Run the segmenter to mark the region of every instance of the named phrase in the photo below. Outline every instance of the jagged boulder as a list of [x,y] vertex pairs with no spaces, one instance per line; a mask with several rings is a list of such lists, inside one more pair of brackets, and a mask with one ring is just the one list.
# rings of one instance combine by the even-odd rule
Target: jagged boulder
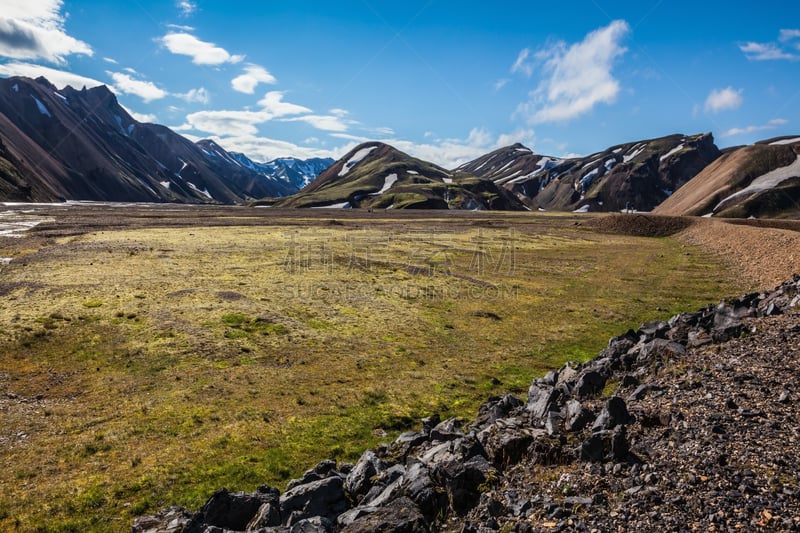
[[[279,490],[269,487],[262,487],[255,493],[229,492],[225,489],[221,489],[215,492],[197,514],[195,521],[204,524],[236,531],[243,531],[259,512],[262,506],[273,506],[278,503]],[[266,525],[279,525],[279,522]]]
[[368,450],[362,456],[347,476],[344,483],[344,488],[352,501],[359,503],[372,487],[374,477],[387,468],[386,464],[376,455],[374,451]]
[[281,514],[284,525],[290,526],[304,519],[316,517],[323,517],[335,522],[338,515],[347,510],[348,504],[344,488],[344,477],[335,475],[327,478],[296,486],[286,491],[280,498],[280,504]]
[[497,478],[498,472],[484,456],[477,456],[465,461],[451,461],[437,465],[433,474],[438,483],[446,488],[450,508],[458,515],[466,514],[477,502],[482,492],[481,488]]
[[378,509],[374,512],[363,515],[341,529],[341,533],[426,533],[430,531],[427,521],[415,503],[408,498],[398,498],[382,508]]

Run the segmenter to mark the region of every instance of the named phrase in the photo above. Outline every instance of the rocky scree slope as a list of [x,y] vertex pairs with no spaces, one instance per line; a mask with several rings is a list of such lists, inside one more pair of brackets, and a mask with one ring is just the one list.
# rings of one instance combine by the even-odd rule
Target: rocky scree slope
[[655,214],[674,215],[711,216],[733,218],[800,218],[800,137],[771,139],[730,151],[708,166],[688,183],[654,210]]
[[773,290],[750,294],[642,326],[612,338],[596,358],[584,364],[570,363],[532,382],[525,401],[511,395],[490,398],[470,424],[433,417],[423,420],[421,430],[401,434],[394,442],[365,452],[355,465],[324,461],[289,484],[284,493],[265,485],[252,494],[218,490],[197,513],[175,507],[134,521],[133,532],[213,532],[242,531],[267,533],[322,532],[533,531],[800,530],[800,475],[797,471],[800,418],[797,377],[800,366],[800,275]]
[[266,176],[261,171],[244,165],[212,141],[192,142],[163,126],[137,122],[121,107],[112,92],[106,87],[78,90],[68,86],[60,90],[43,78],[14,77],[0,80],[0,200],[45,202],[72,200],[241,204],[251,199],[267,196],[283,196],[297,192],[298,186],[279,176]]

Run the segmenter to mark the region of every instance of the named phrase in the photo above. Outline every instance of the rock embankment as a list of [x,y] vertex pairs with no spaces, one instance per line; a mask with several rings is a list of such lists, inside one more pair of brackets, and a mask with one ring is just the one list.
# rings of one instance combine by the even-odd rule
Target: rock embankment
[[526,402],[510,395],[488,399],[473,422],[464,426],[456,420],[424,419],[420,431],[404,433],[390,444],[365,452],[355,465],[324,461],[289,484],[284,494],[268,486],[251,493],[216,492],[197,513],[175,507],[134,521],[133,533],[242,531],[263,533],[481,531],[587,531],[800,530],[800,410],[797,398],[800,393],[800,275],[772,291],[750,294],[661,322],[648,323],[611,339],[598,357],[584,364],[568,364],[532,382]]

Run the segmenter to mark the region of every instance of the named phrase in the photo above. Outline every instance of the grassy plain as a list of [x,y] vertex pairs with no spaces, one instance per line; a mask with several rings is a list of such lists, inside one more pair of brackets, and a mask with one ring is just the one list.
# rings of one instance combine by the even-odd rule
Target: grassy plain
[[433,214],[341,214],[323,211],[283,217],[279,211],[251,210],[238,218],[127,224],[118,221],[112,229],[81,230],[81,218],[61,216],[28,239],[0,241],[0,255],[14,258],[0,275],[0,531],[125,531],[135,516],[175,504],[197,509],[214,489],[251,490],[264,483],[283,488],[286,481],[324,458],[354,461],[364,449],[391,438],[429,415],[473,417],[477,406],[491,394],[510,392],[523,396],[532,378],[566,361],[592,358],[612,334],[745,290],[732,275],[700,251],[670,240],[595,233],[574,215],[488,214],[456,217]]

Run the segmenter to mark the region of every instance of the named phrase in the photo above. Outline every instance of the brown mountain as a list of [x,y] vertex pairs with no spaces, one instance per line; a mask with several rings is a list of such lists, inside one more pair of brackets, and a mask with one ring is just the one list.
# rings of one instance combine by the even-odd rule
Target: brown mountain
[[739,218],[800,218],[800,137],[769,139],[756,144],[731,150],[706,168],[668,199],[655,209],[655,213],[669,215],[708,215]]
[[292,184],[281,180],[271,180],[242,164],[212,141],[192,142],[163,126],[137,122],[120,106],[112,92],[105,86],[80,90],[69,87],[59,90],[42,77],[36,80],[22,77],[0,79],[0,199],[22,201],[96,200],[103,201],[211,203],[241,204],[252,198],[288,195],[298,190]]
[[660,138],[617,145],[587,157],[563,159],[536,154],[519,144],[497,150],[459,167],[455,170],[490,180],[514,193],[531,208],[551,210],[614,211],[628,208],[649,211],[658,205],[684,184],[721,155],[710,134],[690,136],[678,134]]

